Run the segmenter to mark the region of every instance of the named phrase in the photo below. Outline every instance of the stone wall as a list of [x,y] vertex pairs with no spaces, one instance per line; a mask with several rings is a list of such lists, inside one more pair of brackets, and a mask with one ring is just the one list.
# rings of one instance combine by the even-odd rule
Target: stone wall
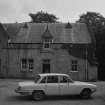
[[[30,78],[35,76],[36,74],[41,73],[43,68],[42,64],[43,59],[50,59],[50,68],[51,66],[50,72],[55,73],[66,73],[70,75],[73,80],[77,80],[86,81],[87,79],[90,80],[96,80],[97,78],[97,70],[96,66],[92,66],[86,61],[88,60],[81,59],[73,56],[65,50],[63,49],[61,49],[61,45],[59,44],[52,46],[52,49],[43,50],[39,48],[27,48],[23,49],[11,48],[6,51],[6,50],[3,52],[1,53],[5,55],[1,57],[3,58],[2,62],[3,66],[2,67],[2,76],[6,77],[17,78]],[[21,59],[24,58],[32,58],[34,61],[34,69],[32,71],[28,70],[24,71],[21,70]],[[71,68],[71,64],[72,60],[77,60],[78,62],[78,70],[76,71],[72,71]],[[8,60],[7,58],[8,56]],[[77,52],[78,54],[78,51]]]

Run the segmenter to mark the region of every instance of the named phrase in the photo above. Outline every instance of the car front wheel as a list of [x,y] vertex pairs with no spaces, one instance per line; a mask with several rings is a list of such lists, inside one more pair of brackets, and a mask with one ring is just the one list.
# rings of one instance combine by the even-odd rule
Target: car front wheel
[[38,101],[44,99],[44,94],[45,96],[44,92],[40,91],[34,91],[32,94],[34,100]]
[[86,89],[84,90],[83,90],[81,94],[80,94],[83,99],[87,99],[91,97],[91,90],[87,89]]

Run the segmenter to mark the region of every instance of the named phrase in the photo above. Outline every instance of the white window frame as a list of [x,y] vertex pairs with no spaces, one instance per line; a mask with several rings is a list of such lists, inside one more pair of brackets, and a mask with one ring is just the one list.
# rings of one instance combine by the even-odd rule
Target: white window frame
[[[27,69],[27,59],[26,58],[22,58],[21,61],[21,71],[26,71]],[[26,63],[23,63],[24,62]]]
[[[28,58],[22,58],[21,61],[21,71],[28,71],[26,70],[31,71],[33,71],[34,67],[34,59],[30,58],[26,59]],[[23,61],[24,59],[26,63],[23,63]],[[31,64],[32,70],[30,67]],[[33,60],[32,61],[32,62],[29,61]],[[25,69],[24,67],[25,64]]]
[[[43,43],[43,48],[46,49],[51,48],[51,43],[53,43],[53,40],[51,39],[45,39]],[[47,46],[49,47],[46,47]]]
[[71,63],[71,68],[72,72],[78,72],[78,61],[76,60],[72,60]]
[[34,67],[34,59],[30,58],[32,59],[28,59],[28,67],[29,71],[33,71]]

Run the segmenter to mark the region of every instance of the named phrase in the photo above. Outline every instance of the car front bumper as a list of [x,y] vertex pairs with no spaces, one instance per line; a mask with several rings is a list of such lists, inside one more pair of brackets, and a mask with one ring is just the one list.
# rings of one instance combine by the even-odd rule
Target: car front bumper
[[15,92],[20,94],[23,95],[32,95],[32,93],[27,91],[23,91],[18,89],[15,89]]

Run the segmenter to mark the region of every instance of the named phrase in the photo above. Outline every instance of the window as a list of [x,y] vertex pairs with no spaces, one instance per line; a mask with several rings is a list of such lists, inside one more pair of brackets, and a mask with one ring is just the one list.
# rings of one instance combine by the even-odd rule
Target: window
[[48,76],[47,79],[47,83],[58,83],[58,76]]
[[28,62],[29,69],[30,71],[33,70],[34,66],[34,62],[33,59],[29,59]]
[[50,39],[45,39],[43,43],[43,48],[50,48],[51,46],[52,40]]
[[27,70],[32,71],[34,67],[34,60],[32,59],[27,59],[23,58],[22,60],[21,58],[21,69],[22,71],[26,71]]
[[44,48],[50,48],[50,43],[45,43],[44,46]]
[[72,84],[73,80],[69,77],[65,76],[60,76],[60,83],[64,83],[71,82]]
[[41,81],[40,83],[46,83],[46,77],[44,77]]
[[26,59],[22,59],[22,69],[26,69],[27,67],[27,60]]
[[67,83],[69,79],[67,79],[69,78],[65,76],[61,76],[60,79],[60,83]]
[[77,71],[78,61],[76,60],[72,60],[72,71]]
[[36,84],[41,77],[40,76],[40,75],[36,75],[34,79],[34,80]]

